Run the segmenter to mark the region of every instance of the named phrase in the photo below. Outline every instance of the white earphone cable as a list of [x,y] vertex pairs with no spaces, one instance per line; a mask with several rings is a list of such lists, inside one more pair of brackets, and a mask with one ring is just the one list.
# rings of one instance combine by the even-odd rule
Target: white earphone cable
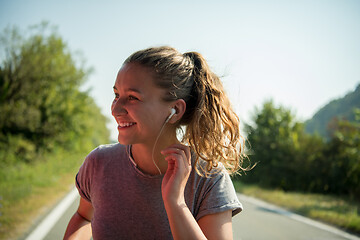
[[166,120],[163,125],[155,141],[152,152],[152,159],[154,164],[159,172],[160,176],[162,173],[160,169],[156,163],[154,157],[154,153],[156,145],[163,130],[166,124],[176,112],[175,113],[175,109],[172,109],[172,111],[170,115]]
[[162,173],[160,169],[156,163],[154,157],[154,153],[157,142],[167,122],[167,120],[163,125],[157,137],[153,147],[152,154],[152,159],[154,164],[159,172],[160,176]]

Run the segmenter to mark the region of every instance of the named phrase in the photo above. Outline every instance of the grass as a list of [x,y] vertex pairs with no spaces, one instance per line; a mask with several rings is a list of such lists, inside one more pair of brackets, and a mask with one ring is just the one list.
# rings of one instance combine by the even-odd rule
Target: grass
[[34,164],[28,164],[22,163],[12,166],[4,167],[0,169],[0,239],[17,239],[25,234],[29,227],[34,223],[44,214],[74,185],[74,178],[76,173],[84,158],[85,154],[72,154],[59,150],[50,155],[44,156]]
[[351,200],[345,197],[306,193],[292,192],[284,192],[283,190],[265,189],[255,185],[250,185],[244,184],[237,180],[234,180],[234,184],[236,191],[246,195],[255,197],[285,208],[298,214],[336,226],[342,229],[356,234],[360,234],[360,203]]

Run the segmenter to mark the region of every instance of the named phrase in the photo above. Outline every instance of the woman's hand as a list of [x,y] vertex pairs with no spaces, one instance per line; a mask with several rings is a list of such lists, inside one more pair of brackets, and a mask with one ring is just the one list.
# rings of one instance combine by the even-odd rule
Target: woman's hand
[[190,148],[184,145],[180,144],[174,144],[163,150],[161,152],[165,157],[165,159],[168,163],[168,167],[163,179],[162,184],[162,195],[164,202],[165,202],[171,205],[174,204],[180,205],[185,204],[184,193],[185,187],[189,176],[191,171],[191,157]]
[[165,160],[168,162],[168,167],[162,182],[162,196],[167,214],[172,234],[174,239],[207,239],[186,204],[184,194],[185,187],[191,171],[191,155],[189,147],[179,144],[174,144],[160,152],[165,156]]

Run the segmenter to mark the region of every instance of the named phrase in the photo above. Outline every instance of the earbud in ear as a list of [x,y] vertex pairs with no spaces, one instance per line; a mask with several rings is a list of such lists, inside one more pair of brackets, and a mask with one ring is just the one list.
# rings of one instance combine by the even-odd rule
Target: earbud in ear
[[172,117],[176,112],[175,108],[173,108],[172,107],[170,116]]
[[176,112],[177,111],[173,108],[172,107],[171,112],[169,116],[166,121],[167,123],[171,118]]

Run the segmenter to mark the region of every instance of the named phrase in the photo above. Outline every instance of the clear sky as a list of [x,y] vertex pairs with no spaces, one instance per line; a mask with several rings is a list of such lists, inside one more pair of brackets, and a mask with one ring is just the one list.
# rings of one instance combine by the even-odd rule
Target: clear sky
[[150,1],[70,0],[0,0],[0,31],[9,26],[17,26],[23,31],[30,25],[37,24],[44,20],[58,27],[58,31],[72,52],[81,51],[86,61],[86,65],[95,69],[85,87],[92,87],[91,94],[106,116],[111,119],[109,126],[112,132],[112,138],[116,139],[116,125],[110,114],[110,106],[113,96],[112,88],[117,73],[123,61],[133,52],[151,46],[170,45],[182,52],[189,51],[197,51],[203,54],[215,72],[223,77],[225,88],[231,99],[234,107],[242,120],[248,122],[255,106],[260,107],[265,100],[272,98],[276,104],[280,104],[292,110],[299,120],[306,120],[330,100],[340,97],[353,90],[360,82],[360,0],[242,0],[234,1],[198,0],[168,1],[154,0]]

